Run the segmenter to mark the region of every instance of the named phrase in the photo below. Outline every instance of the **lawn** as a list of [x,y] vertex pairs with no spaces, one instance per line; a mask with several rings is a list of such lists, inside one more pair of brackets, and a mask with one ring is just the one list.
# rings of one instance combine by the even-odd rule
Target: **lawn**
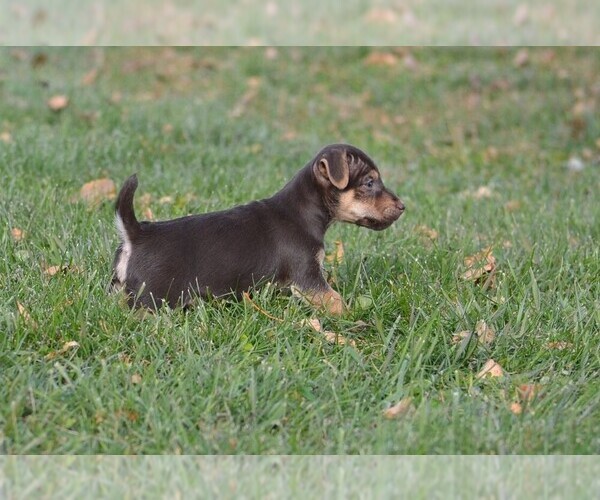
[[[600,452],[599,234],[600,52],[596,49],[394,49],[336,48],[60,49],[0,49],[0,249],[0,453],[280,453],[284,454],[395,453],[583,454]],[[379,164],[384,180],[404,201],[408,210],[388,231],[375,232],[349,225],[335,225],[327,235],[327,251],[335,254],[336,241],[343,242],[344,256],[325,265],[331,281],[349,306],[343,318],[330,318],[272,287],[254,291],[252,301],[209,301],[191,311],[169,310],[146,316],[128,310],[119,296],[107,293],[113,253],[118,243],[111,200],[90,203],[80,200],[80,188],[89,181],[107,177],[119,185],[131,172],[139,173],[137,213],[161,219],[224,208],[274,193],[325,144],[344,141],[362,148]],[[332,343],[302,320],[314,318],[356,345]],[[502,368],[503,376],[477,376],[490,359]],[[486,267],[464,260],[483,251]],[[403,410],[390,419],[389,409],[400,402]]]

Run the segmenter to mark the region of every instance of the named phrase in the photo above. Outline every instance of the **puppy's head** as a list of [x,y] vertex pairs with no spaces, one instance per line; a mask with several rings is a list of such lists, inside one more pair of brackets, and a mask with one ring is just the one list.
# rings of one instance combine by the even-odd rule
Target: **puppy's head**
[[370,229],[379,230],[385,229],[398,219],[405,209],[404,205],[399,198],[384,186],[378,169],[374,162],[363,152],[355,147],[343,144],[334,144],[326,147],[318,153],[313,164],[313,174],[318,184],[322,189],[326,204],[330,209],[333,219],[356,224]]

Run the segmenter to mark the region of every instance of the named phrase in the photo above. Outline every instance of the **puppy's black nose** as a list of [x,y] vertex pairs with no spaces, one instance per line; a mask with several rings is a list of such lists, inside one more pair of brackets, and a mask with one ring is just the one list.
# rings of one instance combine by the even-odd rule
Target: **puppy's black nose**
[[396,202],[396,206],[397,208],[401,213],[404,212],[405,208],[405,205],[398,199]]

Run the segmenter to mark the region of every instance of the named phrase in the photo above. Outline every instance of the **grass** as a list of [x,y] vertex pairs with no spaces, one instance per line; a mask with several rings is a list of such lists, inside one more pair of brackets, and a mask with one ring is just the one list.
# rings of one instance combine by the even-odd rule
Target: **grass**
[[[529,49],[527,64],[515,64],[515,49],[417,49],[408,60],[404,51],[375,50],[395,54],[390,65],[369,65],[369,49],[215,49],[175,50],[161,49],[41,49],[0,51],[0,175],[1,262],[0,266],[0,450],[4,453],[404,453],[579,454],[599,452],[599,234],[600,206],[597,202],[600,125],[598,115],[600,55],[596,49]],[[387,185],[401,196],[408,210],[394,226],[380,234],[349,225],[336,225],[327,236],[328,250],[340,239],[346,248],[343,263],[326,267],[350,308],[342,319],[321,317],[326,328],[356,340],[357,347],[332,345],[301,322],[315,314],[306,305],[269,287],[254,293],[254,303],[283,322],[274,321],[246,302],[206,301],[189,313],[174,310],[143,318],[125,308],[118,297],[105,293],[117,238],[110,201],[91,207],[76,199],[82,183],[105,176],[120,184],[132,171],[140,174],[139,196],[150,193],[149,205],[157,219],[222,208],[272,194],[325,143],[352,142],[368,152],[380,166]],[[498,267],[493,288],[463,280],[464,258],[491,245]],[[480,319],[497,332],[491,345],[451,342],[457,331],[473,330]],[[515,414],[511,409],[521,384],[539,384],[541,394]],[[386,420],[382,411],[409,396],[415,409],[397,419]],[[477,372],[492,358],[506,371],[506,377],[477,379]],[[69,96],[69,106],[58,114],[47,109],[46,100],[57,93]],[[48,278],[43,269],[50,265],[71,265],[71,270]],[[579,172],[565,167],[570,158],[580,157],[586,166]],[[433,240],[423,235],[422,225],[438,231]],[[19,242],[10,233],[15,226],[25,232]],[[58,353],[69,340],[80,346]]]

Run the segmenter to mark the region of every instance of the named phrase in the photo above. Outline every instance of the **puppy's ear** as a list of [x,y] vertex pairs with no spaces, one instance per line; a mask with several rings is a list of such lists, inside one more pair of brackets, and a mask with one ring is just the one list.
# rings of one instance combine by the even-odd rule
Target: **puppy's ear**
[[325,151],[318,157],[313,166],[313,170],[316,177],[322,184],[330,183],[337,188],[341,190],[347,187],[349,180],[349,168],[345,150],[340,148],[332,148]]

